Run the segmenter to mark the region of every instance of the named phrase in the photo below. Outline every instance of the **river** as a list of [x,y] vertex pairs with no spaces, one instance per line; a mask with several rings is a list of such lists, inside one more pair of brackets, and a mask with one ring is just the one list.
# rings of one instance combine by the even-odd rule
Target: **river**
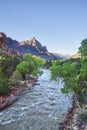
[[70,95],[67,96],[61,93],[61,88],[63,87],[63,83],[60,81],[59,83],[54,81],[50,81],[50,71],[48,70],[43,70],[43,75],[39,77],[39,81],[40,85],[36,85],[32,90],[29,90],[24,94],[13,104],[11,106],[0,112],[0,130],[58,130],[58,123],[62,122],[65,118],[66,113],[69,107],[71,107],[72,103],[72,100]]

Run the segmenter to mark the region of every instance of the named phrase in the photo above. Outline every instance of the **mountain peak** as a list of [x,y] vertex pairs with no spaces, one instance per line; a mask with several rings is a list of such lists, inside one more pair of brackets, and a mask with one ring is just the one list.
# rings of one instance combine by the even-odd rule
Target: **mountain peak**
[[37,51],[42,52],[47,52],[48,51],[46,47],[47,46],[42,46],[42,44],[34,37],[33,37],[29,40],[25,41],[21,41],[20,44],[21,45],[29,45],[35,48],[36,48]]
[[5,33],[1,32],[0,33],[0,38],[5,37],[6,37]]
[[37,38],[33,37],[29,40],[28,39],[28,44],[31,44],[32,46],[36,46],[36,39]]
[[0,53],[9,53],[13,54],[14,53],[19,56],[23,55],[25,53],[30,53],[30,54],[38,56],[48,60],[56,58],[55,57],[55,56],[49,52],[48,51],[45,45],[44,47],[38,40],[37,41],[35,37],[33,37],[29,40],[24,41],[20,42],[19,42],[8,37],[2,32],[0,32]]
[[29,39],[29,41],[34,41],[32,40],[36,41],[36,38],[35,37],[31,37],[33,38]]
[[36,40],[36,38],[34,37],[32,37],[32,40]]

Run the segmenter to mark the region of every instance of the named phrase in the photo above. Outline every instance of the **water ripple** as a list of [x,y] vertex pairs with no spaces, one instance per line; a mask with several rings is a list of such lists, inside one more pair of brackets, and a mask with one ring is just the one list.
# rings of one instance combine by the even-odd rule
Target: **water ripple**
[[50,81],[50,71],[45,69],[43,75],[39,77],[39,81],[40,85],[36,85],[34,88],[23,95],[22,95],[20,99],[13,104],[13,105],[6,109],[1,112],[0,113],[0,130],[58,130],[58,123],[63,120],[65,119],[65,115],[68,109],[71,105],[71,96],[65,96],[65,95],[61,93],[61,88],[63,87],[63,83],[61,81],[58,83],[54,81]]

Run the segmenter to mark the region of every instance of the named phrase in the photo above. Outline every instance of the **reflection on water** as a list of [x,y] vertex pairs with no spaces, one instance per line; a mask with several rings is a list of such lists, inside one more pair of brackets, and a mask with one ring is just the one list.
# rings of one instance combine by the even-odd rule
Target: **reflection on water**
[[39,79],[40,85],[36,85],[33,89],[28,91],[26,94],[22,95],[22,97],[12,105],[8,108],[0,112],[0,130],[58,130],[58,123],[65,119],[65,115],[68,109],[71,105],[71,96],[66,96],[62,94],[60,90],[63,85],[64,84],[60,82],[58,83],[54,81],[50,81],[50,71],[45,69],[43,75],[39,77]]

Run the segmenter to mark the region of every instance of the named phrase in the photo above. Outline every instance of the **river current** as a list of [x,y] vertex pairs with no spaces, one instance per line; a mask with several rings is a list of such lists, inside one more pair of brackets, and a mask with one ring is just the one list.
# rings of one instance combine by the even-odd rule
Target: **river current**
[[61,88],[63,87],[63,83],[62,82],[50,81],[50,71],[48,70],[43,70],[43,75],[39,77],[38,83],[39,82],[40,84],[35,86],[32,90],[29,90],[24,94],[13,104],[11,106],[0,112],[0,130],[58,130],[58,123],[62,122],[65,118],[66,113],[69,107],[71,107],[72,103],[72,100],[70,95],[67,96],[61,93]]

